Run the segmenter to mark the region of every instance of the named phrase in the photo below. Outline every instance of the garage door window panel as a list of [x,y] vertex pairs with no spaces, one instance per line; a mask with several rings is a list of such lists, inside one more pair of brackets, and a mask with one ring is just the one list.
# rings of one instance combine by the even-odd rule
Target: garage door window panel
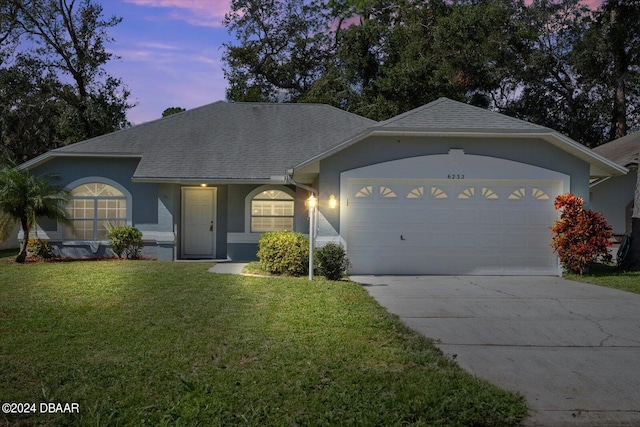
[[424,197],[424,186],[420,186],[414,188],[410,190],[406,197],[408,199],[420,199]]

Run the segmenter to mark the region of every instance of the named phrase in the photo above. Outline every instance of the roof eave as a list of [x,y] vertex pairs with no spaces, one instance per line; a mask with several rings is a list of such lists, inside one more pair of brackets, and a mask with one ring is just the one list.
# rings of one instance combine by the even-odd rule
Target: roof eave
[[590,178],[600,178],[604,177],[625,175],[628,173],[628,169],[602,156],[583,145],[557,132],[553,132],[554,139],[547,141],[584,160],[590,164]]
[[71,152],[61,152],[51,151],[25,162],[18,166],[19,169],[25,169],[29,170],[47,162],[54,158],[61,157],[66,158],[77,157],[81,157],[85,158],[89,157],[94,158],[142,158],[142,153],[93,153]]
[[285,175],[279,175],[266,178],[235,178],[193,177],[133,177],[131,182],[142,183],[174,184],[191,186],[196,185],[206,186],[211,185],[251,184],[266,184],[281,185],[287,183]]

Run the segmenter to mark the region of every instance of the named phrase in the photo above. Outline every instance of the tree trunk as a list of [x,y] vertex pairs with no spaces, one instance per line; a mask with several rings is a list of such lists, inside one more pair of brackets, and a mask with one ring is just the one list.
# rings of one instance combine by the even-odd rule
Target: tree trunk
[[23,241],[21,245],[21,249],[15,261],[18,263],[24,263],[26,259],[27,255],[28,246],[29,238],[29,228],[26,223],[26,221],[21,221],[21,223],[24,235]]
[[634,200],[634,205],[632,217],[632,224],[630,240],[630,250],[627,259],[622,266],[624,270],[640,271],[640,171],[637,171],[637,179]]
[[627,113],[626,96],[626,82],[629,72],[629,55],[626,50],[624,41],[627,30],[621,27],[625,24],[619,18],[620,7],[617,1],[611,2],[610,21],[611,27],[612,47],[613,60],[614,64],[615,92],[613,98],[613,111],[612,124],[610,132],[610,140],[618,139],[625,136],[628,128],[626,118]]

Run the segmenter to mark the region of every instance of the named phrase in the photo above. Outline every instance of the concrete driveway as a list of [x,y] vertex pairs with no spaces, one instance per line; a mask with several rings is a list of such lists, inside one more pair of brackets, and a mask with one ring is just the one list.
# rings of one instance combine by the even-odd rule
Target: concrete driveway
[[351,276],[352,280],[361,283],[376,300],[412,328],[432,339],[445,354],[453,358],[467,371],[506,389],[521,393],[527,400],[531,412],[524,425],[532,426],[640,426],[640,295],[549,277],[408,276]]

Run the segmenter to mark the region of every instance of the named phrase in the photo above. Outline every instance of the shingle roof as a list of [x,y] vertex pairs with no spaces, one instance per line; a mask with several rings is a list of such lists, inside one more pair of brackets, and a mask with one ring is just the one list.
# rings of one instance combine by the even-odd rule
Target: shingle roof
[[284,177],[286,170],[303,168],[372,135],[395,134],[446,135],[524,137],[535,135],[588,162],[591,166],[591,176],[605,176],[621,174],[626,170],[566,137],[550,129],[449,99],[443,98],[380,123],[327,105],[315,104],[229,103],[221,101],[116,132],[53,150],[22,165],[23,168],[32,168],[57,156],[131,156],[141,158],[132,179],[144,181],[226,181],[241,182],[268,180],[275,176]]
[[220,101],[205,106],[54,150],[51,154],[84,154],[89,155],[112,154],[140,154],[141,159],[133,179],[215,179],[219,180],[268,179],[272,176],[284,175],[287,168],[326,150],[340,141],[370,126],[376,122],[327,105],[308,104],[229,103]]
[[593,151],[625,167],[633,165],[638,165],[638,156],[640,152],[640,132],[636,132],[597,147],[593,149]]
[[380,128],[391,128],[440,130],[453,129],[460,131],[466,129],[475,131],[488,130],[551,131],[550,129],[501,114],[446,98],[441,98],[435,101],[379,123]]

